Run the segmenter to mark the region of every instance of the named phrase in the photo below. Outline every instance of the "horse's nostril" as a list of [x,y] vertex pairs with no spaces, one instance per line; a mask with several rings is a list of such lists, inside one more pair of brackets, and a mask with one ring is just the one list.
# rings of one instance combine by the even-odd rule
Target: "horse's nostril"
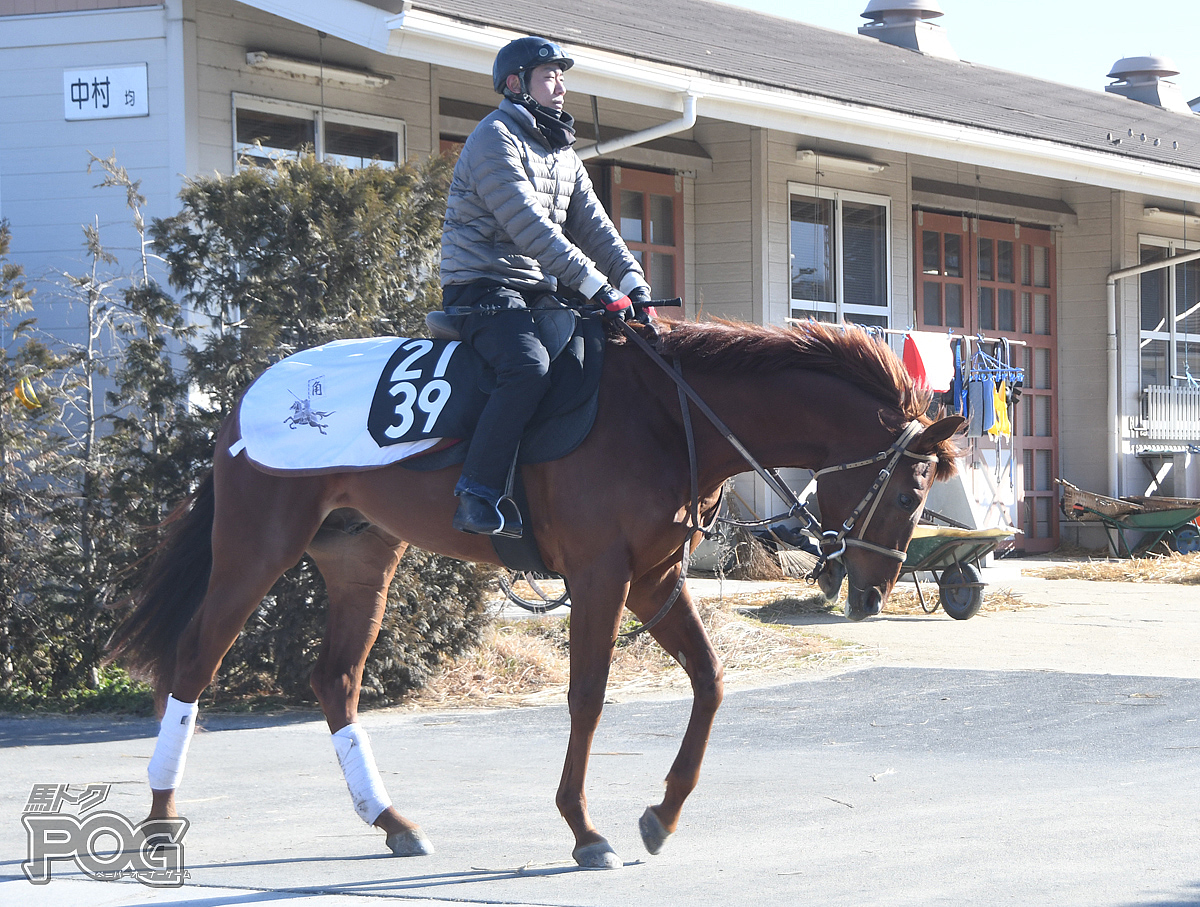
[[838,596],[846,571],[837,563],[827,563],[824,570],[816,577],[818,586],[827,601],[833,602]]
[[883,594],[878,587],[870,587],[865,590],[859,589],[851,584],[849,593],[844,611],[846,618],[852,621],[860,621],[872,616],[878,615],[882,609]]

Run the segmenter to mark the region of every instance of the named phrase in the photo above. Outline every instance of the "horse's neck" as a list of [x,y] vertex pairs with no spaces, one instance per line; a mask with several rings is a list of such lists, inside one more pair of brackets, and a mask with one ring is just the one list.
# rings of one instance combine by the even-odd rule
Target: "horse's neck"
[[[844,380],[822,373],[804,370],[739,375],[708,375],[697,372],[687,379],[745,447],[765,467],[803,467],[813,469],[886,448],[893,430],[887,425],[900,417],[889,408]],[[720,434],[710,427],[696,433],[705,443],[700,458],[702,471],[723,479],[747,470],[746,462]],[[694,414],[693,421],[707,422],[702,415]]]

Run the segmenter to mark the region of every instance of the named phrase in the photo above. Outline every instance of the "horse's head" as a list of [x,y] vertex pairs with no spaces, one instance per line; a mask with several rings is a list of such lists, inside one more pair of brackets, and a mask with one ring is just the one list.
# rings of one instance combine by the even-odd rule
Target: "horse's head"
[[907,547],[933,482],[952,476],[958,451],[951,439],[965,421],[961,416],[948,416],[924,427],[912,421],[887,450],[863,460],[832,466],[818,471],[817,497],[824,536],[821,548],[828,559],[816,579],[828,601],[837,597],[843,578],[850,578],[846,616],[857,621],[879,613],[899,575]]

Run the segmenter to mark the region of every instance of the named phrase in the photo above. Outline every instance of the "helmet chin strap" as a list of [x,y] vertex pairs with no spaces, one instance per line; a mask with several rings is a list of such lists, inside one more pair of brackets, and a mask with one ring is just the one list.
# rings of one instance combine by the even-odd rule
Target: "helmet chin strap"
[[527,69],[515,74],[519,80],[521,87],[521,92],[516,92],[506,87],[505,96],[522,105],[533,109],[542,111],[552,116],[559,116],[559,111],[541,104],[534,99],[529,91],[529,79],[532,74],[532,69]]
[[518,78],[520,85],[520,91],[515,91],[506,84],[504,90],[504,96],[518,102],[531,104],[539,106],[529,93],[529,78],[532,73],[532,69],[526,69],[519,72],[511,73],[510,76],[514,75]]

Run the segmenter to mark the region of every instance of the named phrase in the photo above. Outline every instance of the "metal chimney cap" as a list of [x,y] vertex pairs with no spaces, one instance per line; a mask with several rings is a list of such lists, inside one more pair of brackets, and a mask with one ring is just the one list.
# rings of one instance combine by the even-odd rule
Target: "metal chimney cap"
[[1181,72],[1176,65],[1170,58],[1155,55],[1126,57],[1114,63],[1107,77],[1122,80],[1138,75],[1156,76],[1162,78],[1177,75]]
[[908,14],[911,18],[932,19],[945,15],[936,0],[869,0],[866,10],[860,14],[863,18],[881,20],[890,13]]

